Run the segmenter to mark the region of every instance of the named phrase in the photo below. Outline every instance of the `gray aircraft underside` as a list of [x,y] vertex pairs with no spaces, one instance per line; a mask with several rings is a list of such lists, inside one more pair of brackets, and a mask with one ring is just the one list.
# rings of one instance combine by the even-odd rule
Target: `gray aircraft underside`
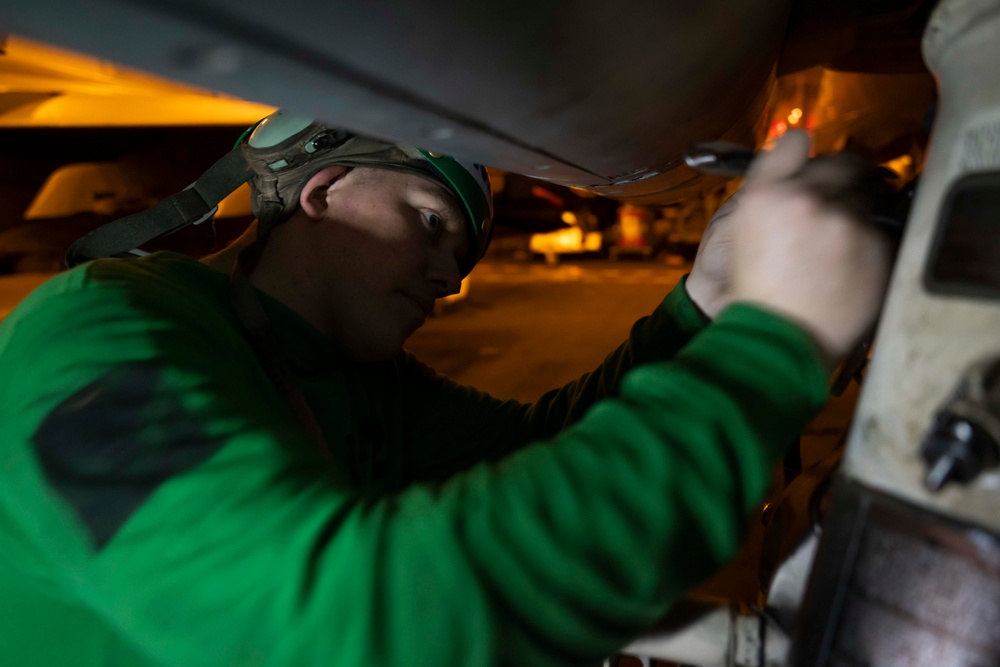
[[[681,165],[683,151],[693,142],[720,139],[755,145],[762,140],[767,98],[777,67],[816,64],[849,48],[859,19],[873,2],[848,0],[831,9],[818,0],[699,0],[695,2],[644,1],[620,4],[594,1],[512,0],[501,3],[453,3],[429,0],[380,4],[360,1],[112,0],[13,0],[0,10],[0,30],[39,39],[206,88],[316,116],[360,132],[396,139],[561,184],[582,186],[612,197],[646,203],[676,201],[703,178]],[[895,1],[889,15],[922,4]]]

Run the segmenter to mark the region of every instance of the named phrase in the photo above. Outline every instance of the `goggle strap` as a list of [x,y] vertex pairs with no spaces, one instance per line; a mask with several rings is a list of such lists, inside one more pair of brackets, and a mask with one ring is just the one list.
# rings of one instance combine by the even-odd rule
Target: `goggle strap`
[[66,263],[69,268],[93,259],[139,254],[136,250],[144,243],[192,224],[198,224],[213,217],[220,202],[253,176],[244,156],[241,147],[237,146],[219,160],[188,188],[161,201],[151,208],[102,225],[75,241],[68,249],[65,258]]

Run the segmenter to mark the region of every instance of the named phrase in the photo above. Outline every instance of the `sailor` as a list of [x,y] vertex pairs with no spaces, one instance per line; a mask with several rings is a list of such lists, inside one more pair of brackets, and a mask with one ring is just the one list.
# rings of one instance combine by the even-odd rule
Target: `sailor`
[[744,195],[715,218],[692,271],[597,369],[529,404],[500,400],[437,374],[402,348],[439,299],[454,292],[488,247],[491,224],[490,186],[482,167],[280,113],[265,120],[194,187],[147,214],[74,245],[71,261],[127,252],[137,239],[206,217],[226,193],[249,179],[258,223],[231,248],[203,261],[172,253],[88,261],[49,280],[0,324],[0,656],[10,665],[295,665],[537,665],[594,663],[632,639],[737,551],[745,522],[765,491],[772,466],[825,401],[828,371],[871,324],[884,294],[890,260],[886,241],[853,213],[818,195],[814,184],[843,178],[836,168],[816,171],[804,135],[791,134],[752,165]]

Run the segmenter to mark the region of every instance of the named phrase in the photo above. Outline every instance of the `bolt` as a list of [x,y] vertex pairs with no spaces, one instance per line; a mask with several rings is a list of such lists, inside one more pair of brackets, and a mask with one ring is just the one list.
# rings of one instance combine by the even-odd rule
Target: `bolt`
[[974,423],[964,419],[940,419],[928,437],[923,447],[923,456],[930,469],[924,480],[927,489],[936,493],[951,481],[965,484],[971,481],[983,471],[996,466],[1000,459],[1000,451],[998,445],[986,431]]
[[927,489],[935,493],[941,490],[954,475],[956,470],[957,461],[952,455],[946,455],[938,459],[925,478],[925,485]]

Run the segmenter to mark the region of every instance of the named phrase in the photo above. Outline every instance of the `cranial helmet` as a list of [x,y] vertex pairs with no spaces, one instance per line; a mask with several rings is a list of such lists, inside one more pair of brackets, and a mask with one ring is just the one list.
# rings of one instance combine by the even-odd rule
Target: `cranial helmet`
[[358,135],[306,118],[293,116],[279,111],[264,119],[238,142],[254,175],[250,180],[253,211],[263,225],[280,224],[297,210],[300,195],[308,179],[319,170],[332,165],[380,168],[418,175],[438,182],[455,198],[464,214],[470,241],[470,253],[461,266],[463,275],[467,274],[488,248],[492,229],[492,199],[489,179],[484,167],[406,145]]
[[436,154],[411,146],[358,135],[309,119],[277,111],[245,132],[232,151],[222,158],[187,189],[165,199],[151,209],[108,223],[77,240],[67,251],[66,261],[69,267],[94,258],[145,254],[138,249],[143,243],[191,224],[198,224],[212,218],[219,202],[245,182],[249,183],[252,195],[252,208],[260,223],[263,239],[270,228],[287,220],[298,207],[299,196],[309,178],[319,170],[332,165],[389,169],[419,175],[441,183],[460,205],[469,234],[469,253],[460,264],[462,275],[466,275],[485,253],[492,235],[492,198],[488,175],[483,166]]

